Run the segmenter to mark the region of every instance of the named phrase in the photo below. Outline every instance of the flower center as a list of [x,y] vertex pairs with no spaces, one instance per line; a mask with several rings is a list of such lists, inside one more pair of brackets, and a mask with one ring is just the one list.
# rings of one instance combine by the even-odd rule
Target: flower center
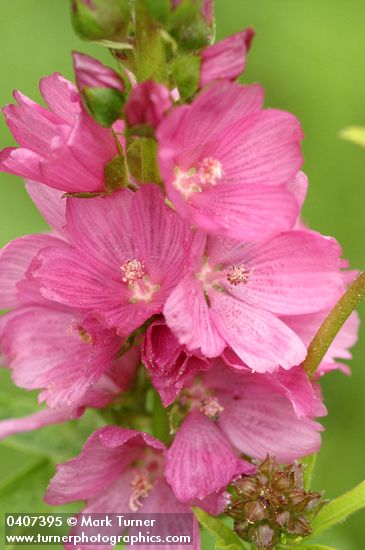
[[220,161],[212,157],[206,157],[199,163],[198,168],[198,174],[202,182],[206,185],[212,186],[216,185],[217,181],[222,178],[223,174],[224,174],[223,167]]
[[193,167],[185,172],[176,166],[175,169],[175,179],[173,184],[181,193],[186,200],[194,193],[201,193],[205,188],[215,186],[224,174],[223,165],[219,160],[212,157],[206,157],[198,163],[197,167]]
[[132,490],[128,503],[129,507],[133,512],[137,512],[143,505],[142,501],[148,497],[154,486],[154,483],[151,478],[151,474],[147,468],[142,468],[135,470],[131,484]]
[[127,259],[120,267],[122,274],[122,281],[129,284],[132,284],[141,279],[145,276],[144,263],[137,259]]
[[80,325],[79,325],[76,327],[81,341],[88,344],[92,344],[93,340],[92,336]]
[[120,267],[122,275],[122,281],[127,284],[131,292],[130,302],[135,303],[140,301],[149,302],[153,299],[153,295],[159,290],[160,286],[158,285],[154,285],[150,280],[145,270],[145,266],[143,262],[135,258],[126,260]]
[[226,278],[229,283],[233,286],[237,286],[248,283],[250,276],[250,271],[243,266],[238,265],[236,266],[232,266],[227,270],[226,274]]
[[224,411],[224,407],[221,406],[217,398],[213,396],[209,396],[202,399],[201,402],[200,411],[206,416],[212,420],[218,420],[220,415]]

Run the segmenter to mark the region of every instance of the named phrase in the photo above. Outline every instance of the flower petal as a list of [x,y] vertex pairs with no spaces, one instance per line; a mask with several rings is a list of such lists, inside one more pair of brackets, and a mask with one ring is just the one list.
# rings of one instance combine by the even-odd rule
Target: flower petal
[[279,365],[286,369],[299,364],[304,360],[307,350],[299,337],[281,321],[272,314],[261,309],[242,302],[224,292],[211,292],[211,316],[220,334],[241,359],[245,363],[253,370],[258,372],[275,371]]
[[172,292],[167,300],[163,311],[167,324],[178,339],[180,343],[185,345],[190,350],[196,350],[200,349],[202,354],[208,357],[215,357],[220,355],[225,347],[225,343],[218,331],[212,319],[212,315],[204,295],[201,283],[190,274],[187,274],[184,278]]
[[234,477],[241,473],[248,473],[253,471],[254,467],[248,463],[239,459],[234,453],[228,442],[214,423],[195,409],[187,416],[175,437],[174,441],[166,454],[166,462],[165,475],[168,482],[172,487],[177,498],[184,503],[197,498],[201,499],[228,486]]

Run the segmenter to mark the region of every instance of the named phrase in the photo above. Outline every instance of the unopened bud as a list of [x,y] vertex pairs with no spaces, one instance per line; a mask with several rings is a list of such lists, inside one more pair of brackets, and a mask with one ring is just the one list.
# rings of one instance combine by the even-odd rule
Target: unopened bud
[[72,23],[76,33],[84,40],[101,41],[110,41],[118,43],[122,43],[126,41],[128,36],[128,29],[130,21],[130,4],[128,0],[71,0],[71,15]]

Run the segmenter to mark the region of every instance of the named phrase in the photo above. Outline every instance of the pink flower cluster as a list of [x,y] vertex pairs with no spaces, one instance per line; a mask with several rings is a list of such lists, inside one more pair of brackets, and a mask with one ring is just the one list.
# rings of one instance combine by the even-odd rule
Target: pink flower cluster
[[[319,450],[321,426],[315,419],[326,414],[318,383],[309,379],[301,367],[311,338],[351,278],[336,241],[307,228],[299,218],[307,187],[307,177],[300,171],[302,130],[297,119],[287,112],[263,107],[263,89],[258,85],[241,85],[233,81],[242,72],[253,32],[251,28],[203,50],[199,93],[191,104],[180,105],[178,93],[151,81],[134,84],[125,105],[123,117],[110,128],[99,126],[85,110],[77,87],[57,73],[41,80],[40,87],[47,109],[15,91],[16,105],[5,106],[4,115],[20,148],[6,148],[0,155],[0,169],[26,178],[26,190],[50,226],[50,233],[24,236],[5,246],[0,255],[0,308],[11,308],[0,320],[1,353],[17,387],[40,390],[39,401],[47,405],[29,417],[0,422],[0,437],[77,417],[88,407],[104,408],[132,387],[141,362],[167,410],[179,418],[169,447],[148,434],[118,426],[105,426],[90,436],[79,456],[60,466],[45,496],[52,505],[82,499],[87,501],[86,510],[96,512],[135,511],[186,511],[195,504],[217,515],[225,504],[226,488],[236,476],[254,471],[255,464],[242,458],[262,459],[269,453],[285,464]],[[159,166],[163,187],[152,181],[144,185],[130,176],[131,185],[108,193],[105,184],[105,167],[123,152],[129,158],[122,129],[148,125],[157,142]],[[126,91],[118,75],[91,58],[75,54],[76,80],[79,86],[104,86]],[[353,314],[330,349],[316,376],[341,367],[336,359],[346,359],[356,339],[358,320]]]

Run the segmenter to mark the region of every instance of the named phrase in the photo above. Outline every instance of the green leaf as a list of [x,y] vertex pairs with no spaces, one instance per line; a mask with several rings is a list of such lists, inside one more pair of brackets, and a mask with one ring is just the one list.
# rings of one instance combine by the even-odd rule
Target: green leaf
[[300,548],[302,550],[337,550],[335,548],[320,544],[310,544],[304,543],[306,544],[300,544],[297,546],[290,547],[288,548],[293,548],[293,550],[296,548]]
[[311,525],[314,536],[345,520],[349,516],[365,507],[365,480],[350,491],[333,500],[322,509],[314,519]]
[[82,96],[86,107],[93,118],[101,125],[105,127],[110,127],[117,119],[120,115],[124,102],[124,94],[118,90],[113,88],[99,88],[85,87],[82,91]]
[[352,126],[345,128],[340,132],[339,136],[344,139],[350,141],[363,147],[365,147],[365,127],[355,126]]
[[172,75],[177,85],[182,99],[187,99],[193,96],[199,87],[200,73],[200,67],[201,61],[199,56],[198,56],[184,54],[177,57],[172,64],[171,69]]
[[219,519],[208,514],[202,510],[194,507],[193,511],[200,524],[208,530],[215,538],[215,548],[223,550],[249,550],[250,546],[240,539],[233,531],[233,530]]
[[313,455],[309,455],[302,459],[302,463],[304,466],[304,486],[305,490],[309,490],[311,486],[317,455],[315,454],[311,454]]
[[[95,410],[90,409],[85,412],[84,416],[76,420],[54,425],[46,426],[40,429],[28,432],[16,434],[1,441],[1,446],[20,451],[35,457],[46,459],[56,463],[70,458],[79,453],[82,446],[89,435],[99,427],[106,423],[102,420],[100,416]],[[9,409],[7,414],[2,416],[10,417]],[[35,411],[27,411],[27,415]],[[19,408],[16,415],[19,416]]]
[[105,165],[104,172],[104,180],[106,189],[108,192],[112,192],[117,189],[127,186],[129,182],[128,175],[128,171],[124,154],[122,149],[122,155],[118,155]]

